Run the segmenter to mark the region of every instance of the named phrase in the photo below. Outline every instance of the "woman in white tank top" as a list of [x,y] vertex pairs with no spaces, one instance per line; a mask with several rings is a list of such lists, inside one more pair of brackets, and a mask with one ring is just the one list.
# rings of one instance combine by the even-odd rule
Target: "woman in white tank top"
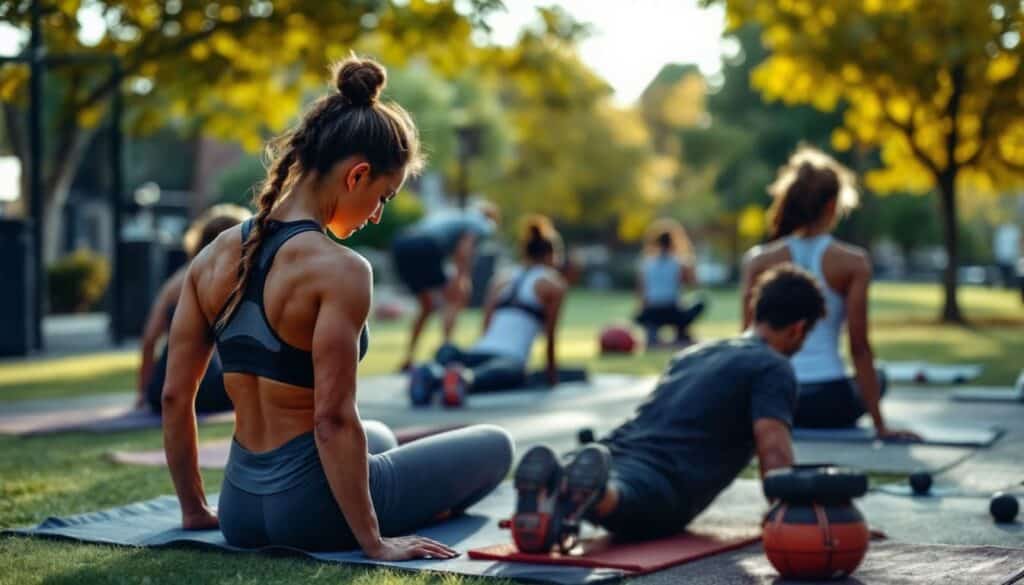
[[[774,241],[750,250],[744,260],[743,281],[743,299],[744,329],[749,325],[752,309],[749,305],[753,284],[762,273],[779,264],[793,263],[810,272],[821,286],[826,300],[827,314],[810,332],[801,351],[791,359],[801,387],[794,425],[800,427],[827,428],[853,426],[865,412],[870,415],[879,439],[920,439],[916,434],[888,428],[880,407],[885,388],[884,380],[876,370],[868,332],[868,291],[871,279],[871,265],[868,253],[863,249],[837,241],[830,234],[840,216],[856,206],[858,198],[853,173],[824,153],[813,148],[801,147],[780,170],[777,179],[768,189],[775,200],[770,211]],[[849,379],[838,347],[845,324],[856,377]]]
[[491,287],[484,309],[484,330],[480,339],[467,351],[448,343],[440,348],[434,362],[414,367],[410,377],[409,396],[414,405],[428,405],[435,391],[441,390],[445,405],[458,406],[465,394],[511,389],[524,386],[527,378],[527,368],[534,341],[543,332],[547,339],[547,357],[546,380],[551,386],[557,384],[559,380],[555,341],[561,308],[567,286],[555,267],[561,252],[561,238],[548,219],[537,215],[528,221],[522,244],[523,262],[511,275],[497,280]]
[[690,304],[683,304],[681,297],[685,286],[695,286],[697,282],[693,259],[692,245],[686,231],[679,222],[669,218],[662,218],[652,223],[647,232],[644,252],[637,275],[637,297],[641,308],[634,320],[645,329],[648,348],[661,346],[658,336],[659,330],[666,326],[676,328],[675,346],[692,344],[689,327],[705,311],[706,301],[699,300]]

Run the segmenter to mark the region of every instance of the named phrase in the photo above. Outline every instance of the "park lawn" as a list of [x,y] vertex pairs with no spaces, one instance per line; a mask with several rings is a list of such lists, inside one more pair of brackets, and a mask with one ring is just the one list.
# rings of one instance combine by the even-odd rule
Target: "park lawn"
[[[936,285],[883,283],[875,286],[872,293],[872,336],[878,358],[885,360],[927,360],[946,363],[971,362],[985,366],[979,384],[1011,386],[1021,366],[1015,357],[1024,353],[1024,310],[1016,292],[974,287],[963,289],[962,304],[975,324],[969,327],[946,326],[935,323],[942,297]],[[139,359],[136,352],[113,351],[81,356],[0,364],[0,402],[38,398],[51,398],[132,391]],[[609,323],[627,323],[635,308],[632,296],[617,292],[574,291],[568,302],[560,337],[559,357],[565,365],[584,365],[593,371],[650,374],[659,372],[669,356],[664,350],[630,356],[599,356],[596,332]],[[369,375],[392,372],[405,348],[407,320],[395,322],[371,322],[371,350],[360,367],[360,374]],[[717,290],[710,293],[710,311],[695,329],[698,338],[712,338],[730,335],[738,331],[739,299],[736,290]],[[480,312],[470,309],[460,321],[455,341],[470,344],[480,329]],[[419,347],[418,355],[425,360],[440,341],[438,327],[431,325]],[[542,362],[543,346],[537,343],[534,359],[539,366]]]
[[[344,567],[290,558],[273,558],[179,549],[159,552],[15,537],[0,537],[0,584],[193,583],[330,583],[349,582],[373,585],[404,583],[443,583],[447,585],[484,585],[485,580]],[[77,434],[29,438],[0,437],[0,529],[37,523],[49,516],[86,512],[174,492],[166,470],[113,464],[107,456],[111,450],[157,448],[162,444],[159,429],[106,435]],[[986,325],[968,329],[933,324],[939,301],[935,286],[882,284],[873,289],[874,340],[880,357],[888,359],[927,359],[937,361],[974,361],[987,366],[983,382],[1008,385],[1022,365],[1016,359],[1024,353],[1022,309],[1015,293],[984,289],[966,289],[963,298],[968,314]],[[125,391],[132,388],[137,357],[127,352],[109,352],[96,355],[0,365],[0,401],[92,394],[104,391]],[[575,292],[567,307],[560,354],[565,364],[584,364],[596,372],[658,373],[670,356],[664,351],[629,357],[600,357],[597,352],[596,332],[607,323],[627,321],[633,307],[630,296],[614,293]],[[360,370],[367,375],[392,371],[403,347],[404,323],[374,324],[372,349]],[[709,315],[695,331],[701,339],[732,334],[738,329],[736,291],[714,291]],[[462,322],[457,336],[459,342],[470,342],[479,328],[479,314],[473,311]],[[231,425],[203,426],[203,439],[231,436]],[[202,471],[207,490],[217,491],[224,474],[219,471]],[[424,342],[422,356],[438,341],[434,329]],[[898,479],[878,476],[875,481]]]

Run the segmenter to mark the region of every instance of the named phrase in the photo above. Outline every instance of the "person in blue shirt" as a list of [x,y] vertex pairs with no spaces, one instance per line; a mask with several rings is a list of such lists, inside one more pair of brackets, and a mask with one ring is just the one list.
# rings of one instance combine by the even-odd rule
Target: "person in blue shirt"
[[416,298],[418,306],[417,314],[412,323],[406,354],[399,366],[403,372],[411,367],[420,336],[428,318],[436,310],[443,307],[442,324],[442,342],[446,344],[450,341],[459,314],[468,302],[471,292],[471,270],[480,243],[493,235],[500,220],[499,209],[489,201],[479,201],[472,208],[444,210],[431,214],[408,228],[395,239],[392,249],[394,263],[399,279]]
[[634,320],[645,329],[648,348],[661,345],[658,336],[660,329],[667,326],[676,329],[675,344],[680,346],[693,343],[688,328],[705,311],[706,303],[703,299],[686,305],[680,300],[685,288],[698,285],[691,241],[682,225],[669,217],[654,221],[648,230],[643,257],[637,274],[637,295],[641,309]]

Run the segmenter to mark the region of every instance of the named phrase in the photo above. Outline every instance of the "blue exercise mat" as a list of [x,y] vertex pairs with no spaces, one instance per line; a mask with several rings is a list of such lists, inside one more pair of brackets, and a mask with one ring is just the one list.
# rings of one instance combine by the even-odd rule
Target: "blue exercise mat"
[[[4,531],[9,534],[64,538],[83,542],[126,546],[159,547],[177,545],[194,546],[254,554],[266,552],[292,552],[325,562],[385,566],[390,568],[414,571],[428,571],[521,580],[562,585],[589,584],[618,579],[628,574],[619,570],[470,560],[465,553],[470,549],[508,542],[511,537],[509,532],[498,528],[498,520],[507,517],[513,509],[515,496],[512,486],[506,483],[464,515],[421,530],[418,534],[440,541],[462,553],[458,558],[447,560],[422,560],[402,562],[385,562],[369,559],[359,551],[343,551],[327,553],[310,552],[282,547],[270,547],[256,550],[233,547],[226,542],[219,530],[185,531],[180,528],[180,509],[176,497],[167,496],[102,511],[61,518],[49,518],[36,527]],[[208,498],[214,506],[218,497],[215,493]]]
[[[988,447],[1002,436],[1003,430],[999,428],[943,425],[934,423],[909,424],[909,430],[916,432],[924,439],[921,444],[956,447]],[[839,429],[819,429],[797,428],[793,430],[793,439],[797,441],[820,442],[871,442],[877,439],[873,427],[859,426]]]

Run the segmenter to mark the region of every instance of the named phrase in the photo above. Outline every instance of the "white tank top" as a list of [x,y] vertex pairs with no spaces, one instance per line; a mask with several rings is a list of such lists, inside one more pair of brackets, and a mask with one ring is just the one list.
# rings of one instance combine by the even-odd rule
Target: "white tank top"
[[839,344],[843,326],[846,320],[846,312],[845,299],[830,287],[824,276],[822,262],[825,252],[833,240],[829,234],[808,238],[791,236],[786,242],[792,258],[792,262],[808,271],[817,279],[823,290],[826,308],[826,316],[818,322],[807,337],[802,349],[790,359],[800,383],[816,383],[846,378],[846,369],[839,352]]
[[683,266],[675,256],[665,254],[644,258],[641,268],[644,288],[644,305],[652,306],[675,305],[681,293],[681,273]]
[[[516,307],[498,307],[493,314],[488,328],[482,337],[471,349],[477,351],[496,354],[516,359],[524,364],[528,362],[533,343],[545,324],[534,315]],[[548,274],[551,269],[545,266],[536,266],[529,269],[522,269],[513,276],[500,294],[503,296],[511,293],[519,304],[534,308],[542,312],[543,308],[536,294],[535,287],[537,280]],[[509,287],[518,287],[514,292]]]

